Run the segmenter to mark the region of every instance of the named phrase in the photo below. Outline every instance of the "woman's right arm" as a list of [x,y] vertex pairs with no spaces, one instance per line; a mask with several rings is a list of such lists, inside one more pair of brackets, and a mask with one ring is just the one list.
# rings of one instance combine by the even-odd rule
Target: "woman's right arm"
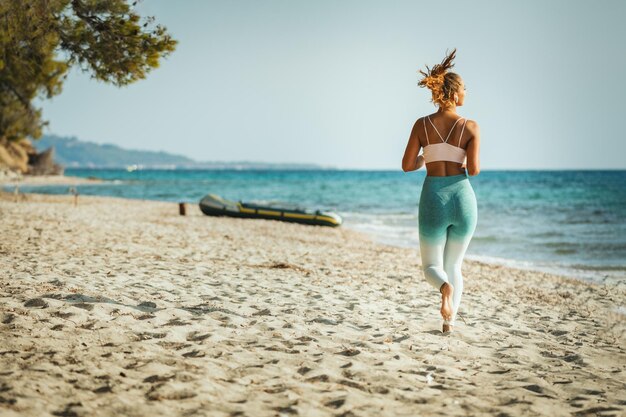
[[418,124],[421,119],[418,119],[415,123],[412,129],[405,151],[402,161],[402,168],[404,172],[414,171],[420,168],[424,165],[423,157],[418,156],[421,146],[418,136]]
[[480,171],[480,161],[479,157],[480,147],[480,132],[478,124],[472,120],[468,120],[466,127],[471,134],[472,135],[468,143],[467,150],[466,148],[467,165],[468,175],[473,176],[478,175]]

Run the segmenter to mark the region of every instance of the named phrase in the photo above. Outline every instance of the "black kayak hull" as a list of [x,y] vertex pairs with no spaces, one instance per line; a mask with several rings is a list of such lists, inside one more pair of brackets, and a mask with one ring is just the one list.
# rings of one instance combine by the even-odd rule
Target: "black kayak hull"
[[214,194],[209,194],[202,198],[199,204],[201,210],[205,215],[216,216],[224,216],[240,218],[250,218],[276,220],[311,225],[337,227],[342,224],[342,218],[335,213],[299,209],[283,208],[271,206],[264,206],[253,204],[222,199],[222,198]]

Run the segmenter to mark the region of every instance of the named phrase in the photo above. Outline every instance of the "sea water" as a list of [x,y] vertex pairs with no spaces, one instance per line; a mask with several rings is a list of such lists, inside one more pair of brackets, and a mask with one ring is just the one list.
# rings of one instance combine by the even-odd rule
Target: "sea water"
[[[469,177],[477,198],[478,208],[478,221],[475,234],[469,246],[466,258],[527,269],[551,272],[597,282],[626,282],[626,170],[602,171],[526,171],[484,170],[477,176]],[[418,224],[418,204],[425,172],[341,170],[144,170],[66,169],[67,176],[95,177],[107,180],[101,184],[76,186],[81,195],[98,195],[179,202],[197,203],[205,194],[212,193],[231,200],[263,204],[284,205],[335,212],[344,218],[343,226],[369,234],[374,240],[385,244],[419,249]],[[23,191],[60,194],[68,192],[68,186],[22,186]]]

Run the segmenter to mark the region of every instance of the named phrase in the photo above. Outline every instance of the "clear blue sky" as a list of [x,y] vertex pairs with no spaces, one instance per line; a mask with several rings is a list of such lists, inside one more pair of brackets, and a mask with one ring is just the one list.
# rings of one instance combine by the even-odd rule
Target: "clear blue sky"
[[180,42],[176,51],[145,79],[122,89],[103,84],[74,69],[68,79],[61,95],[40,104],[50,125],[46,132],[101,143],[111,143],[134,149],[164,150],[205,161],[249,161],[314,163],[342,168],[398,169],[414,120],[435,111],[428,90],[417,87],[419,69],[441,62],[447,51],[457,48],[455,71],[464,78],[467,88],[466,102],[457,112],[481,124],[481,169],[515,169],[626,168],[626,134],[621,120],[626,109],[626,1],[575,1],[571,0],[531,1],[371,1],[357,0],[273,1],[142,0],[136,8],[143,15],[153,15]]

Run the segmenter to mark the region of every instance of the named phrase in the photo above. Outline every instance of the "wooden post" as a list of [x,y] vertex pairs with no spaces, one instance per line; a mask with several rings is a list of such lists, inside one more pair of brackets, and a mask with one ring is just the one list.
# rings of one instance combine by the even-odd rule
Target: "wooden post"
[[70,187],[69,190],[70,193],[73,194],[74,198],[73,199],[74,203],[74,207],[78,206],[77,205],[78,199],[78,191],[76,187]]
[[179,202],[179,215],[184,216],[186,215],[186,206],[184,202]]

